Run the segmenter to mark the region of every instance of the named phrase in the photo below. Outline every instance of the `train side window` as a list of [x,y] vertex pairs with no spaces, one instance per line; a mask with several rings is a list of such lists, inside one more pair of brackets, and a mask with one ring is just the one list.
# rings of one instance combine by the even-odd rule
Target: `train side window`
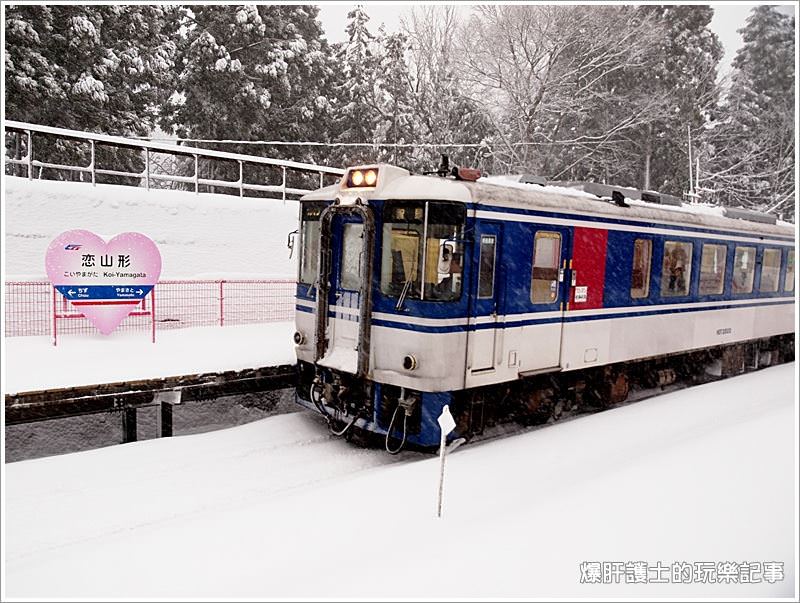
[[532,303],[552,303],[556,301],[558,294],[558,271],[561,255],[561,237],[560,233],[548,231],[539,231],[535,234],[532,272],[531,299]]
[[652,240],[648,239],[636,239],[634,242],[631,283],[630,296],[635,299],[648,297],[651,267],[652,249]]
[[735,249],[733,272],[732,293],[737,294],[751,293],[753,289],[754,271],[755,267],[756,251],[756,247],[741,247],[737,246]]
[[759,285],[759,291],[764,292],[777,292],[778,288],[781,264],[781,250],[773,248],[764,249],[762,260],[762,267]]
[[494,282],[496,255],[496,239],[494,235],[481,235],[480,240],[479,272],[478,279],[478,298],[489,298],[493,297],[494,291]]
[[661,296],[688,296],[691,274],[692,252],[693,248],[692,243],[676,241],[664,241],[664,255],[661,282]]
[[726,263],[727,246],[718,244],[703,244],[702,249],[700,272],[699,291],[699,295],[717,295],[722,293],[724,288],[724,279]]
[[784,291],[788,292],[792,292],[794,289],[795,263],[795,254],[794,250],[789,250],[787,257],[787,266],[784,283]]
[[345,223],[343,231],[343,243],[341,267],[340,288],[353,291],[360,289],[361,278],[360,274],[363,230],[363,223]]

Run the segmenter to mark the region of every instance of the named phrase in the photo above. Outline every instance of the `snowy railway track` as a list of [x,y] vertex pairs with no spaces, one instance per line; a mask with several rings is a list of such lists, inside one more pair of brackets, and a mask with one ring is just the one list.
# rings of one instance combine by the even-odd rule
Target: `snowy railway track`
[[647,388],[633,388],[627,400],[604,409],[592,408],[581,408],[565,411],[557,421],[550,420],[546,423],[526,426],[511,420],[498,423],[486,428],[483,433],[472,438],[469,442],[470,447],[476,446],[497,440],[534,431],[554,425],[571,421],[596,414],[605,410],[611,410],[624,407],[656,397],[674,392],[699,386],[715,380],[709,379],[691,383],[678,381],[670,385]]
[[[60,456],[8,465],[7,470],[11,487],[7,491],[7,501],[16,511],[15,521],[10,525],[8,539],[16,544],[6,559],[10,568],[30,557],[68,551],[71,547],[117,535],[133,529],[156,530],[163,524],[226,513],[236,513],[267,500],[339,480],[344,480],[377,467],[420,458],[412,452],[392,457],[380,450],[360,448],[329,436],[323,420],[311,413],[291,413],[224,430],[177,438],[154,440]],[[141,491],[158,492],[158,498],[141,497]],[[82,508],[70,508],[70,501],[81,500]],[[49,513],[53,508],[60,508],[56,517]]]

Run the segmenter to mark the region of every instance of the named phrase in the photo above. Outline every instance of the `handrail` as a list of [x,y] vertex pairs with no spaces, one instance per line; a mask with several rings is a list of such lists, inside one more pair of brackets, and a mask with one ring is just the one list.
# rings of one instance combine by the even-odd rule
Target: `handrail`
[[307,171],[341,176],[345,173],[345,169],[286,160],[275,159],[208,149],[163,143],[138,139],[133,139],[117,136],[84,132],[56,127],[38,125],[10,120],[6,120],[4,124],[6,129],[21,131],[30,131],[70,138],[85,140],[135,148],[139,148],[185,155],[197,155],[220,159],[284,167]]
[[[192,147],[175,145],[159,142],[93,133],[9,120],[4,123],[5,131],[20,132],[28,135],[24,158],[5,157],[5,164],[25,166],[28,179],[33,179],[34,168],[46,168],[91,174],[91,181],[94,186],[98,175],[122,176],[142,179],[148,191],[153,181],[169,181],[193,184],[195,193],[200,193],[200,185],[234,189],[238,189],[240,196],[244,196],[244,190],[280,194],[280,199],[285,201],[288,195],[298,196],[312,191],[308,189],[287,186],[287,170],[319,174],[319,187],[324,186],[324,176],[342,176],[346,170],[327,166]],[[89,166],[58,164],[33,159],[33,133],[90,142],[90,159]],[[144,152],[144,170],[139,173],[97,167],[95,159],[95,144],[109,145],[123,148],[140,149]],[[150,152],[194,157],[194,175],[168,174],[151,171]],[[239,162],[238,180],[219,180],[200,177],[199,157],[208,159]],[[281,184],[244,183],[244,163],[281,168]]]

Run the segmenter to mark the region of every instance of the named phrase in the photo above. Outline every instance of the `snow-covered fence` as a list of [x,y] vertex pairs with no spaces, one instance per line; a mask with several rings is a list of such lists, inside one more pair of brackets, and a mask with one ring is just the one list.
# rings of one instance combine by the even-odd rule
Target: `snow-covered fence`
[[[326,177],[338,177],[345,173],[342,169],[306,163],[184,146],[173,145],[167,143],[91,133],[8,120],[5,124],[6,153],[5,160],[8,174],[8,166],[21,166],[29,179],[36,177],[35,169],[48,169],[86,174],[92,184],[96,183],[98,175],[123,177],[137,179],[148,189],[156,182],[182,183],[191,187],[199,194],[201,186],[234,189],[242,196],[248,191],[277,194],[280,199],[294,198],[312,190],[287,184],[287,176],[318,174],[320,187],[324,185]],[[35,145],[36,134],[55,138],[60,141],[82,141],[89,145],[89,165],[75,165],[47,162],[36,158]],[[96,149],[100,146],[138,151],[143,155],[144,169],[140,173],[99,167],[96,163]],[[156,154],[165,154],[193,160],[193,175],[171,174],[154,170],[151,161]],[[238,180],[227,180],[201,177],[200,158],[238,164]],[[280,184],[263,184],[245,181],[245,169],[248,165],[273,168],[280,177]],[[215,174],[213,169],[208,173]]]
[[[189,327],[234,325],[292,320],[294,315],[294,300],[296,285],[294,280],[164,280],[157,284],[156,328],[160,330]],[[52,288],[48,281],[5,282],[5,336],[50,335],[53,317]],[[58,334],[95,334],[96,330],[79,312],[72,312],[66,300],[57,300],[58,313],[70,318],[59,318]],[[128,316],[118,329],[148,331],[151,327],[149,315]]]

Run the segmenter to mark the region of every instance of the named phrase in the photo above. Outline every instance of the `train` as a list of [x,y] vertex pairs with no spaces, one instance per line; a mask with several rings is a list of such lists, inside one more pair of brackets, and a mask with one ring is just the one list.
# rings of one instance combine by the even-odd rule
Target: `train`
[[589,182],[549,182],[536,176],[482,177],[477,170],[453,166],[444,158],[438,170],[420,175],[387,163],[349,167],[338,183],[306,194],[300,199],[298,274],[295,305],[297,372],[296,402],[323,415],[334,435],[360,434],[382,439],[387,451],[394,454],[406,447],[434,450],[440,443],[439,417],[447,406],[457,425],[447,440],[472,438],[505,417],[527,423],[554,421],[570,409],[607,407],[625,401],[634,383],[665,387],[681,378],[722,377],[794,358],[795,228],[765,213],[684,202],[670,195]]

